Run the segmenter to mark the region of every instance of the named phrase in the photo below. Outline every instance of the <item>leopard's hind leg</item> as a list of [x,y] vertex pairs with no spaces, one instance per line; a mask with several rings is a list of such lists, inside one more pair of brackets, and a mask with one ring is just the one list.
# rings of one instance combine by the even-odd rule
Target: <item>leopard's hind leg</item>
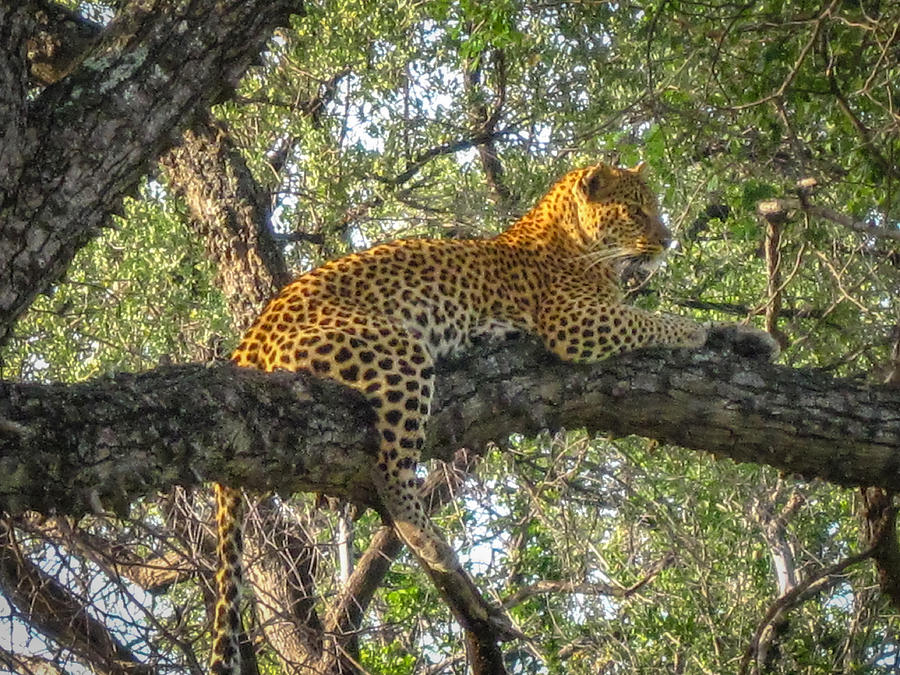
[[434,389],[434,361],[420,340],[389,319],[341,309],[335,317],[283,332],[278,341],[263,346],[252,364],[265,369],[305,370],[343,383],[363,393],[375,411],[380,442],[372,476],[381,501],[398,535],[420,562],[463,627],[475,631],[488,627],[502,638],[518,636],[502,612],[484,600],[452,549],[432,523],[422,504],[416,470],[424,440]]
[[[464,628],[484,633],[486,628],[505,639],[518,636],[503,613],[485,600],[459,562],[456,554],[433,524],[423,505],[416,470],[424,442],[434,389],[434,362],[422,343],[393,324],[372,320],[367,329],[338,339],[332,333],[322,342],[337,345],[328,356],[330,360],[329,376],[363,392],[376,412],[380,443],[373,471],[373,480],[382,503],[398,535],[418,559],[447,602],[456,618]],[[321,372],[323,367],[313,363],[313,371]]]

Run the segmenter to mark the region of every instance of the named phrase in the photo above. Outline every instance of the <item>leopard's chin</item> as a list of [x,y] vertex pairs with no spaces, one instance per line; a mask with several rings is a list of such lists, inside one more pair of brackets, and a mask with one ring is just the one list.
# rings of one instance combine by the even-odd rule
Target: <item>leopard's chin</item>
[[617,270],[620,282],[623,288],[628,289],[633,289],[642,286],[655,271],[663,264],[665,256],[661,254],[651,254],[647,253],[633,256],[620,261]]
[[661,266],[665,258],[665,251],[662,250],[654,252],[645,252],[639,253],[620,259],[617,263],[617,272],[621,275],[626,276],[641,273],[647,274],[653,272]]
[[643,272],[652,272],[658,269],[663,263],[665,259],[665,253],[664,249],[657,252],[644,254],[637,258],[636,263]]

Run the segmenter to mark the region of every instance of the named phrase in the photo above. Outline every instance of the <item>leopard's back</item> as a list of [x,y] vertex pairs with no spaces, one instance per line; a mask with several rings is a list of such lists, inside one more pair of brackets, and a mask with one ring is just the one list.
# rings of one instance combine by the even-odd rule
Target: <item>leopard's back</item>
[[490,240],[398,240],[334,261],[297,278],[274,298],[253,324],[232,357],[236,364],[270,370],[277,368],[292,370],[309,367],[308,356],[296,344],[304,334],[328,329],[371,342],[391,341],[391,330],[398,330],[421,344],[434,359],[464,351],[474,339],[490,334],[532,330],[541,281],[535,254],[523,254]]

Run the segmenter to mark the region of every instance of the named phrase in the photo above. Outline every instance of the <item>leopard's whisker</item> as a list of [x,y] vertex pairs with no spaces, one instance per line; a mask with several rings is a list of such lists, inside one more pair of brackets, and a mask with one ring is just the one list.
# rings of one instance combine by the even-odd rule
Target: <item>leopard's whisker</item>
[[603,251],[599,251],[593,254],[588,254],[584,256],[588,261],[586,269],[590,269],[601,263],[628,257],[632,254],[627,250],[623,248],[618,248],[616,249]]

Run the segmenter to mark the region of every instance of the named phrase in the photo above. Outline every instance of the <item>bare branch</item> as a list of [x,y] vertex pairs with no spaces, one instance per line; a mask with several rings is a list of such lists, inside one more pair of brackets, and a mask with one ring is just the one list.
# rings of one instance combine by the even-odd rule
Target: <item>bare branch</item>
[[662,571],[675,563],[675,554],[670,552],[652,565],[641,579],[633,585],[627,587],[602,583],[582,583],[571,581],[563,581],[543,580],[520,588],[514,593],[503,601],[503,607],[508,608],[514,607],[537,595],[553,593],[575,593],[587,595],[601,595],[619,598],[627,598],[636,593],[645,586]]
[[440,156],[450,154],[471,148],[487,142],[505,134],[505,131],[496,131],[489,133],[480,131],[467,138],[441,144],[430,148],[420,153],[410,162],[404,171],[392,177],[374,176],[378,181],[394,187],[404,184],[417,174],[431,159]]
[[157,556],[141,557],[125,547],[114,545],[101,537],[74,527],[64,518],[44,518],[35,512],[29,512],[22,518],[16,521],[16,525],[43,538],[95,563],[111,578],[125,578],[151,593],[161,593],[174,584],[190,578],[196,572],[182,553],[172,550]]
[[900,228],[889,229],[869,222],[857,221],[846,215],[825,207],[811,204],[804,206],[800,199],[794,198],[782,198],[759,202],[757,206],[758,213],[767,219],[788,219],[791,211],[804,211],[813,216],[817,216],[844,226],[855,231],[874,237],[900,241]]
[[152,675],[153,669],[138,660],[127,648],[110,634],[105,626],[86,611],[88,605],[83,598],[76,598],[54,578],[30,562],[20,550],[10,523],[0,520],[0,582],[5,596],[29,622],[46,636],[86,660],[96,671],[105,675]]
[[283,507],[280,500],[269,498],[260,502],[249,510],[245,555],[247,576],[255,595],[254,607],[266,637],[278,657],[284,673],[307,673],[322,653],[323,627],[316,610],[316,605],[320,599],[316,591],[315,572],[318,562],[318,554],[311,539]]
[[745,652],[740,665],[739,674],[745,675],[756,658],[759,646],[766,638],[766,630],[783,615],[809,598],[829,588],[840,581],[840,574],[846,569],[863,561],[872,556],[874,550],[874,545],[861,552],[848,557],[834,564],[821,569],[811,574],[787,593],[778,598],[769,608],[764,617],[759,623],[752,639]]
[[864,148],[883,174],[896,177],[898,175],[892,163],[888,161],[874,143],[872,133],[850,106],[849,102],[839,86],[835,72],[833,59],[831,59],[826,70],[831,92],[837,101],[838,105],[857,133]]
[[826,19],[830,18],[833,10],[840,5],[840,0],[832,0],[812,22],[813,28],[807,41],[802,47],[794,64],[776,91],[771,94],[752,102],[732,107],[733,110],[741,110],[760,105],[767,102],[781,98],[788,90],[799,73],[801,68],[807,57],[819,39]]
[[20,655],[9,651],[0,646],[0,666],[7,668],[13,672],[22,675],[64,675],[64,671],[50,660],[40,658],[40,657]]

